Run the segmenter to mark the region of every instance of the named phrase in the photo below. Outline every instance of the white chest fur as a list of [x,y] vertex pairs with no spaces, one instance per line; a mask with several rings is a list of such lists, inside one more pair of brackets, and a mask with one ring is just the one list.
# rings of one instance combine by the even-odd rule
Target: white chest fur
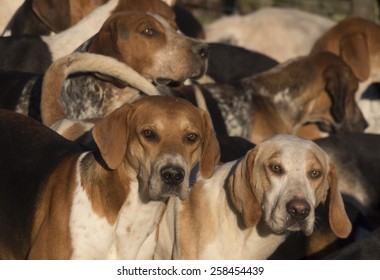
[[[72,210],[70,216],[70,230],[73,250],[72,259],[136,259],[137,257],[152,258],[155,244],[149,238],[146,247],[144,243],[156,228],[165,206],[163,202],[152,201],[144,204],[140,199],[138,192],[138,182],[133,182],[130,186],[130,191],[126,200],[120,211],[115,224],[110,224],[105,217],[101,217],[95,213],[92,209],[91,201],[80,183],[80,178],[78,174],[77,179],[77,185],[74,193]],[[141,252],[141,247],[146,252]]]

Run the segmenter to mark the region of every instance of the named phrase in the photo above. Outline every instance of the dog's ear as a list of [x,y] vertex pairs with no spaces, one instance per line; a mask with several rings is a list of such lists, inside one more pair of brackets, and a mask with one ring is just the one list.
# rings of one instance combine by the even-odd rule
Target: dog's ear
[[257,153],[257,147],[248,152],[243,160],[239,163],[234,172],[228,179],[228,187],[232,204],[242,216],[245,226],[250,227],[256,226],[260,219],[262,214],[261,205],[261,198],[259,198],[257,193],[255,184],[253,179],[253,175],[255,160]]
[[92,38],[90,43],[88,47],[88,52],[93,53],[101,54],[103,55],[112,57],[120,60],[121,55],[118,49],[118,45],[117,41],[118,37],[118,18],[111,18],[105,23],[97,34]]
[[341,71],[339,71],[338,66],[331,66],[324,71],[325,89],[328,94],[332,100],[331,114],[337,123],[339,123],[343,121],[345,117],[345,95],[346,97],[348,87],[344,82],[341,76]]
[[356,77],[361,81],[368,79],[370,71],[369,51],[368,50],[367,38],[365,34],[361,33],[352,33],[342,37],[340,41],[340,55],[343,59],[351,68]]
[[97,123],[93,129],[93,136],[102,156],[107,165],[111,169],[116,169],[122,162],[125,156],[127,148],[127,141],[129,132],[128,129],[128,125],[132,110],[133,106],[129,104],[125,104]]
[[71,18],[70,11],[70,4],[68,0],[61,1],[37,0],[33,0],[32,3],[32,9],[39,19],[50,28],[53,32],[57,33],[68,28],[71,24],[70,19]]
[[205,132],[204,130],[205,135],[203,140],[201,160],[200,161],[200,173],[203,178],[210,178],[213,174],[216,166],[220,160],[220,147],[213,128],[211,119],[208,113],[202,111],[202,117],[204,122]]
[[329,167],[328,180],[330,193],[329,212],[329,220],[330,226],[335,235],[341,238],[346,238],[350,233],[352,229],[351,223],[346,213],[344,206],[343,200],[338,188],[337,183],[336,166],[330,161]]

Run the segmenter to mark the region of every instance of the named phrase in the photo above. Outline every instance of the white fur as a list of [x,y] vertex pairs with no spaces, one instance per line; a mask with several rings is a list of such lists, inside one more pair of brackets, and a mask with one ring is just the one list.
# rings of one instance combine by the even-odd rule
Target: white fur
[[229,40],[232,44],[259,52],[279,61],[283,62],[290,58],[308,54],[316,40],[336,22],[318,15],[309,13],[294,9],[276,8],[271,8],[267,7],[243,16],[238,15],[226,16],[221,18],[210,24],[205,26],[206,40],[212,42]]
[[115,225],[110,225],[105,217],[99,217],[92,209],[91,203],[81,184],[80,169],[79,165],[86,153],[78,159],[76,171],[77,177],[76,184],[76,188],[74,193],[72,209],[70,216],[70,230],[72,242],[73,253],[71,257],[73,259],[105,259],[114,241],[114,231]]
[[[147,258],[151,259],[153,255],[154,246],[143,246],[144,242],[148,239],[148,245],[152,244],[148,238],[155,229],[161,217],[165,204],[161,201],[142,202],[139,195],[139,184],[135,181],[131,182],[128,196],[122,207],[114,224],[110,224],[105,217],[99,217],[92,209],[91,202],[81,184],[80,167],[80,162],[87,153],[85,153],[78,159],[76,171],[77,173],[76,188],[74,194],[72,210],[70,216],[70,230],[73,250],[72,259],[136,259],[138,255],[142,258]],[[139,250],[143,247],[143,251]]]

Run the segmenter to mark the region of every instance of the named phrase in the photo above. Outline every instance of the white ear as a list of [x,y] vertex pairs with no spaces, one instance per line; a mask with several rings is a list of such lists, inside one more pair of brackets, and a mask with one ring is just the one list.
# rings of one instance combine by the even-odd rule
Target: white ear
[[175,5],[176,1],[177,0],[161,0],[166,3],[170,6],[173,7]]

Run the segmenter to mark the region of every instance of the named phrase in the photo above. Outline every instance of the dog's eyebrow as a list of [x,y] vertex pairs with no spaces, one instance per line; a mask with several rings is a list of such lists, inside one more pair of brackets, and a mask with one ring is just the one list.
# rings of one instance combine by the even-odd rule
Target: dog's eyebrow
[[271,154],[270,155],[268,158],[268,160],[272,160],[276,158],[281,158],[283,153],[281,149],[277,150],[276,150]]

